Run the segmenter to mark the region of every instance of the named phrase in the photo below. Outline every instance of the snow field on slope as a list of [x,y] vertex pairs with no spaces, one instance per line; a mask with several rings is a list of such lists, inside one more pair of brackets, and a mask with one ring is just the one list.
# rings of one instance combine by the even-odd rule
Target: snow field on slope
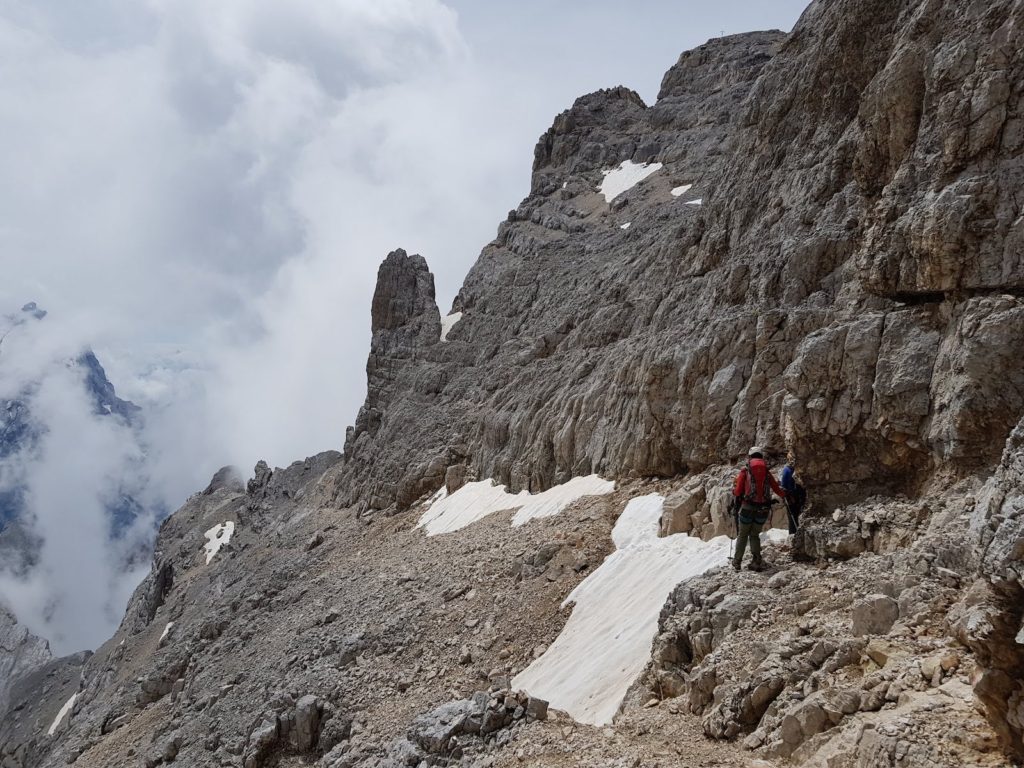
[[493,513],[505,510],[517,510],[512,522],[513,527],[522,525],[531,520],[556,515],[571,503],[584,496],[601,495],[614,491],[614,482],[603,479],[596,475],[582,477],[575,477],[567,482],[537,494],[522,491],[517,494],[509,494],[504,486],[496,485],[490,480],[467,483],[450,496],[439,492],[429,503],[416,526],[425,528],[428,536],[452,532],[465,527]]
[[526,494],[526,503],[521,506],[512,519],[512,527],[520,526],[532,520],[557,515],[571,503],[585,496],[604,495],[613,492],[615,485],[614,481],[606,480],[596,475],[574,477],[563,484],[551,488],[539,494]]
[[616,168],[602,171],[604,177],[598,189],[609,204],[617,196],[630,189],[638,183],[663,167],[662,163],[649,163],[637,164],[630,160],[625,160]]
[[447,341],[447,335],[455,325],[461,320],[463,313],[461,312],[456,312],[441,318],[441,328],[440,341],[443,342]]
[[671,195],[677,197],[683,195],[694,185],[690,184],[685,184],[673,188],[671,191]]
[[[659,493],[631,499],[615,524],[611,535],[617,549],[565,599],[563,606],[574,604],[573,611],[561,633],[543,655],[512,680],[512,686],[548,701],[552,707],[565,711],[581,724],[600,725],[611,723],[627,691],[648,663],[661,609],[675,585],[726,562],[730,548],[730,539],[724,535],[706,542],[682,533],[659,539],[658,534],[664,499]],[[779,534],[769,533],[769,539],[779,539]]]
[[206,563],[209,564],[213,558],[224,544],[229,542],[233,534],[235,526],[234,521],[227,521],[222,524],[218,524],[206,531],[204,535],[207,540],[204,545],[204,549],[206,554]]
[[158,646],[161,646],[169,634],[174,625],[174,621],[168,621],[162,633],[159,638],[158,642]]
[[77,700],[79,693],[75,692],[65,703],[61,708],[47,731],[47,736],[53,736],[56,730],[62,721],[69,713]]

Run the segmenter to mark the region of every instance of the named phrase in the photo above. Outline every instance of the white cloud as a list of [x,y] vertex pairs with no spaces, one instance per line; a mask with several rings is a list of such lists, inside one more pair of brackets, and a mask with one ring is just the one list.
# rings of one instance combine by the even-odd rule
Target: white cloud
[[149,538],[154,523],[152,515],[141,515],[123,536],[111,540],[107,509],[123,492],[142,497],[142,448],[132,430],[118,419],[96,416],[83,384],[85,369],[73,364],[73,358],[62,354],[70,350],[35,342],[52,342],[58,335],[41,332],[43,323],[32,323],[6,338],[0,360],[0,397],[27,396],[18,389],[25,381],[38,382],[27,399],[40,439],[6,464],[7,481],[24,485],[30,517],[25,521],[42,541],[37,563],[27,576],[0,569],[0,594],[27,626],[50,639],[56,652],[69,652],[101,643],[122,615],[128,596],[148,566],[133,565],[134,557]]

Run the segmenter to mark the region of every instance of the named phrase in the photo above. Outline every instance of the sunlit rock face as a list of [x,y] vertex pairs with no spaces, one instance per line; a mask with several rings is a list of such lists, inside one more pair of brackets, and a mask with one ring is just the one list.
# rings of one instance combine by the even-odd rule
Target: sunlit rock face
[[1002,443],[1024,411],[1024,370],[1015,357],[1024,342],[1024,262],[1017,192],[1024,170],[1024,136],[1014,111],[1020,83],[1014,69],[1020,10],[1009,5],[932,7],[910,1],[812,3],[791,34],[763,32],[716,39],[679,57],[652,106],[622,86],[588,94],[557,118],[535,147],[531,192],[486,245],[451,308],[460,318],[441,343],[427,266],[412,256],[400,272],[394,253],[381,269],[375,315],[394,307],[376,327],[368,397],[338,473],[337,498],[371,509],[400,509],[441,485],[449,468],[457,465],[518,490],[540,491],[578,474],[668,476],[729,461],[754,444],[796,454],[823,495],[850,502],[877,492],[917,492],[935,476],[990,470],[999,459]]

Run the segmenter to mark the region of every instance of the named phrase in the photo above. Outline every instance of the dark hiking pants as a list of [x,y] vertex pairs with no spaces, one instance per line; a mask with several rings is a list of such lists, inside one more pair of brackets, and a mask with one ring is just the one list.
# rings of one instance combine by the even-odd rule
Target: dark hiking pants
[[753,562],[761,560],[761,550],[760,535],[763,525],[755,522],[745,523],[741,521],[739,525],[739,531],[736,545],[735,558],[735,562],[741,564],[749,541],[750,549]]
[[736,545],[735,562],[740,565],[749,542],[753,562],[761,561],[761,549],[760,534],[764,525],[768,521],[769,510],[744,505],[741,509],[738,518],[738,533]]

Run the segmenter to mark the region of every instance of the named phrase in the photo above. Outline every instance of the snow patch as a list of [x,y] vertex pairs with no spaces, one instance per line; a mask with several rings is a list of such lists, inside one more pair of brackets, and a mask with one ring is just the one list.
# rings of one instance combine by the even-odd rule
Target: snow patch
[[616,521],[611,534],[612,541],[617,550],[624,550],[647,541],[657,540],[663,509],[664,497],[657,493],[631,499]]
[[[566,626],[545,653],[512,680],[512,687],[550,701],[551,707],[565,711],[579,722],[597,726],[611,723],[627,691],[648,663],[661,609],[675,585],[726,562],[730,548],[730,539],[724,535],[706,542],[682,533],[659,539],[658,534],[664,499],[659,493],[631,499],[615,524],[611,535],[617,549],[565,599],[563,606],[575,604]],[[785,540],[785,530],[767,533],[769,540]]]
[[602,171],[604,177],[598,189],[600,193],[604,195],[606,202],[610,203],[617,196],[630,189],[645,178],[658,171],[664,166],[660,163],[650,163],[637,164],[630,160],[624,160],[618,168]]
[[166,625],[158,641],[158,645],[162,645],[164,641],[168,636],[170,631],[174,625],[174,621],[169,621]]
[[445,342],[450,331],[461,319],[463,314],[462,312],[455,312],[441,319],[441,328],[440,341]]
[[465,527],[495,512],[516,507],[518,496],[509,495],[503,486],[496,485],[490,480],[466,483],[454,493],[435,502],[422,514],[417,527],[424,527],[429,536],[452,532]]
[[206,557],[206,562],[208,565],[224,544],[229,542],[234,532],[235,524],[233,521],[227,521],[222,524],[218,524],[206,531],[204,535],[207,540],[204,546]]
[[620,224],[620,229],[626,230],[627,229],[631,226],[631,222],[627,222],[621,225]]
[[551,488],[543,492],[532,495],[524,491],[519,496],[525,495],[526,501],[519,509],[512,519],[512,527],[518,527],[532,520],[556,515],[577,499],[587,496],[605,495],[612,492],[615,486],[614,481],[606,480],[596,475],[574,477],[566,483]]
[[445,486],[441,486],[425,503],[425,507],[428,508],[435,503],[439,501],[447,496],[447,489]]
[[684,194],[692,188],[693,184],[683,184],[685,185],[678,186],[672,189],[671,192],[672,196],[678,197]]
[[536,495],[523,490],[517,494],[511,494],[504,487],[487,480],[467,483],[451,495],[446,495],[431,501],[416,526],[425,528],[428,536],[452,532],[465,527],[493,513],[505,510],[518,510],[512,520],[512,526],[519,526],[531,520],[556,515],[572,502],[584,496],[608,494],[614,489],[614,482],[602,479],[596,475],[575,478]]
[[693,200],[684,202],[687,205],[691,205],[698,206],[702,205],[702,198],[698,198]]
[[65,703],[61,708],[47,731],[47,736],[53,736],[59,725],[72,709],[79,695],[76,691]]

